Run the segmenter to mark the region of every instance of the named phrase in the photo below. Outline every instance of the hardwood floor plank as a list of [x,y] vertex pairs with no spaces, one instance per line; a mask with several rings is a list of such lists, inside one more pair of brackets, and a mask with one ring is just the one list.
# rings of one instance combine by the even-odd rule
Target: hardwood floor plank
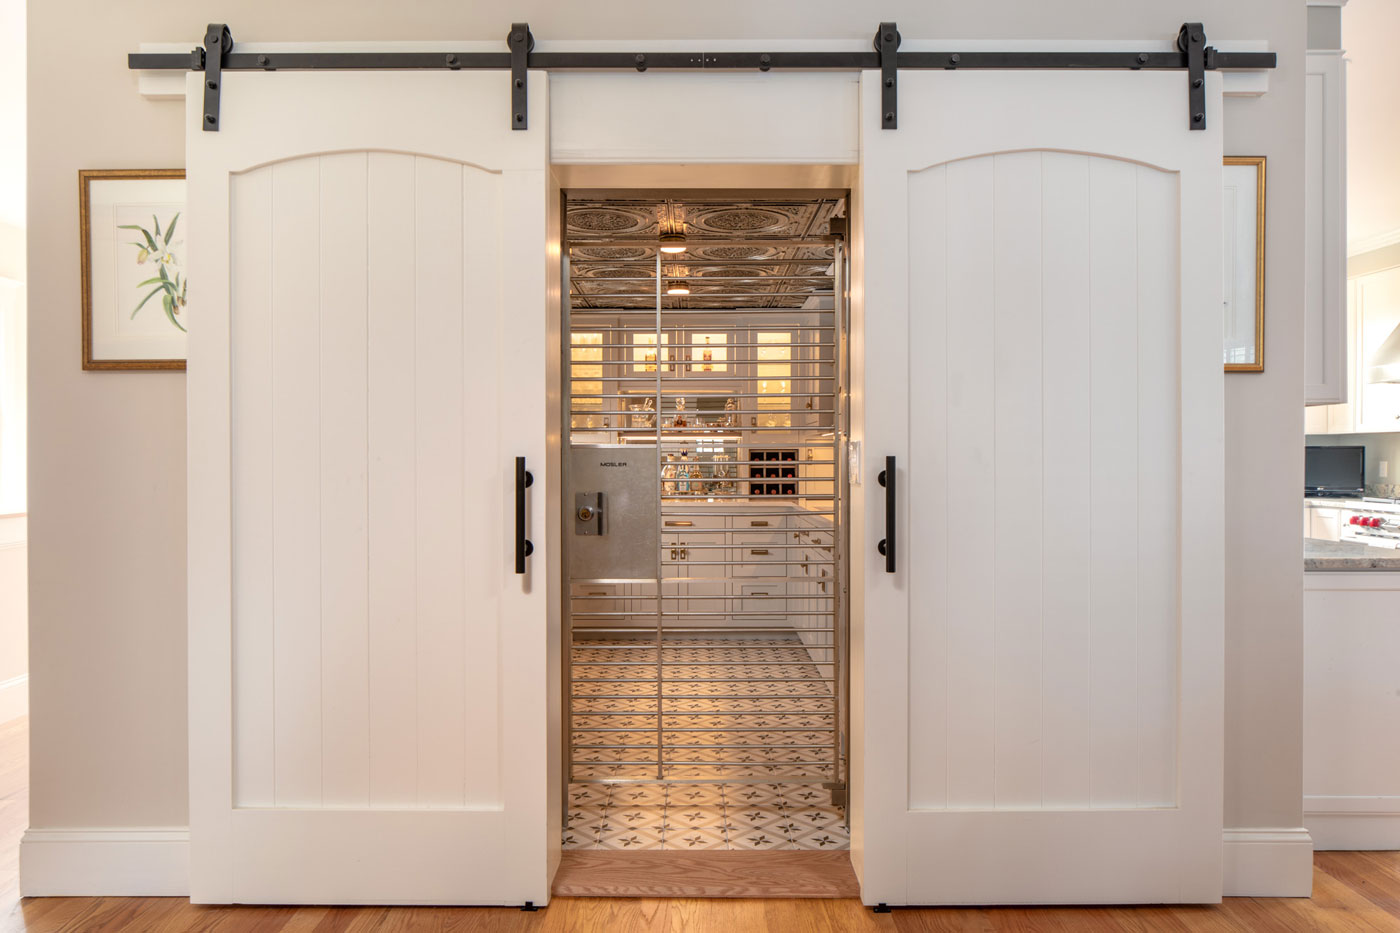
[[1315,868],[1326,873],[1366,898],[1375,905],[1393,913],[1400,912],[1400,852],[1329,852],[1317,852],[1314,858]]

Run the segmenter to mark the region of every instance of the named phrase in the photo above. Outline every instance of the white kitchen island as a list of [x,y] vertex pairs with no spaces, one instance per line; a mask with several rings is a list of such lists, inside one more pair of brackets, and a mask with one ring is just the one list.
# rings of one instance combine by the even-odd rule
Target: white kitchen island
[[1317,849],[1400,849],[1400,550],[1367,546],[1359,542],[1305,539],[1304,558],[1305,691],[1304,696],[1304,820]]

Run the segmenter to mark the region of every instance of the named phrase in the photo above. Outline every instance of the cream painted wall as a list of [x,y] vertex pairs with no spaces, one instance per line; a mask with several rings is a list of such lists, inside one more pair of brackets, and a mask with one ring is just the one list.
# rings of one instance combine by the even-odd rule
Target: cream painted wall
[[26,519],[22,516],[0,517],[0,723],[24,714],[28,708],[27,657],[27,597],[26,578],[27,570]]
[[[152,0],[138,15],[102,0],[30,4],[31,507],[33,724],[32,822],[38,827],[178,825],[185,821],[183,376],[168,374],[82,373],[78,365],[77,169],[182,165],[181,106],[141,100],[123,58],[142,41],[195,43],[207,21],[228,19],[236,40],[500,38],[512,20],[527,20],[541,38],[783,37],[866,38],[881,17],[896,19],[904,36],[988,38],[1170,38],[1182,20],[1204,20],[1209,38],[1265,38],[1282,58],[1265,97],[1227,102],[1227,150],[1269,156],[1267,371],[1227,378],[1227,824],[1233,827],[1301,826],[1301,566],[1296,501],[1301,478],[1302,75],[1306,20],[1303,0],[1239,0],[1235,3],[1002,0],[977,4],[954,0],[891,0],[877,10],[836,0],[717,0],[659,8],[649,0],[520,0],[505,6],[432,0],[389,7],[368,1]],[[53,66],[72,58],[74,24],[103,39],[81,81]]]

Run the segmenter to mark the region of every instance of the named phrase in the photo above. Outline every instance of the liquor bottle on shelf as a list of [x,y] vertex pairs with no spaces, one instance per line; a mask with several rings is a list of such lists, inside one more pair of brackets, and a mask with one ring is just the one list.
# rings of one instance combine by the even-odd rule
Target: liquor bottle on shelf
[[685,397],[677,397],[675,407],[676,413],[673,420],[673,426],[679,428],[686,427],[688,423],[685,416]]
[[674,495],[676,491],[676,483],[677,469],[672,455],[668,454],[666,457],[666,464],[662,471],[663,482],[662,487],[663,495]]
[[711,337],[706,334],[705,341],[705,346],[702,357],[704,364],[701,371],[713,371],[713,352],[710,347]]
[[690,473],[684,452],[681,456],[681,462],[678,468],[676,489],[679,494],[689,494],[690,490]]

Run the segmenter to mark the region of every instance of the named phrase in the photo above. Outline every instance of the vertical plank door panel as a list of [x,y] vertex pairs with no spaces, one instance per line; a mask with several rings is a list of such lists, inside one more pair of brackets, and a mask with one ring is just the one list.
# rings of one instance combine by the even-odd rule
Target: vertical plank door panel
[[[947,362],[948,528],[957,546],[949,549],[947,649],[951,664],[948,674],[948,692],[951,699],[948,733],[948,806],[955,808],[992,806],[994,765],[995,565],[995,532],[986,509],[997,498],[993,468],[996,455],[994,429],[994,305],[991,286],[994,274],[993,194],[993,161],[988,157],[950,163],[947,168],[947,222],[956,233],[948,237],[947,284],[947,343],[951,350]],[[910,425],[921,422],[926,407],[916,395],[910,396]]]
[[465,457],[459,513],[464,530],[465,553],[461,570],[465,584],[465,635],[459,664],[464,682],[465,736],[467,755],[463,790],[466,806],[497,806],[501,799],[500,631],[500,603],[496,582],[511,570],[506,563],[509,530],[502,524],[500,511],[489,503],[489,490],[505,488],[505,468],[514,461],[499,443],[500,419],[510,416],[509,395],[504,386],[498,347],[503,343],[503,295],[500,274],[502,259],[499,234],[502,221],[501,176],[466,165],[462,175],[462,222],[464,259],[462,266],[463,318],[460,347],[465,364],[461,400],[465,414],[460,430]]
[[1180,325],[1178,183],[1176,175],[1139,165],[1137,213],[1138,401],[1138,514],[1139,518],[1137,696],[1139,746],[1137,804],[1144,807],[1176,805],[1177,799],[1176,775],[1177,687],[1180,602],[1178,598],[1180,531],[1178,519],[1180,475]]
[[1138,509],[1137,494],[1137,255],[1136,244],[1137,166],[1127,162],[1096,158],[1090,160],[1090,222],[1091,406],[1091,493],[1094,506],[1091,517],[1090,723],[1091,805],[1105,807],[1123,807],[1136,805],[1137,750],[1136,665]]
[[319,438],[320,304],[318,266],[320,254],[320,157],[311,156],[273,165],[272,281],[273,369],[273,520],[276,722],[275,726],[276,802],[278,806],[318,805],[321,800],[321,604],[320,595]]
[[995,730],[994,800],[998,807],[1033,807],[1041,804],[1041,736],[1042,486],[1042,226],[1041,152],[1021,152],[991,156],[994,173],[994,266],[991,286],[994,298],[994,466],[993,525],[995,540]]
[[367,246],[371,258],[367,279],[368,307],[368,579],[370,762],[370,803],[378,807],[411,806],[417,803],[417,695],[416,492],[415,343],[416,265],[414,207],[415,174],[413,156],[372,152],[367,157]]
[[320,334],[321,379],[320,386],[321,435],[320,464],[322,648],[321,692],[322,706],[323,803],[327,806],[363,806],[369,804],[369,755],[367,467],[367,263],[368,241],[366,191],[368,154],[357,152],[322,156],[320,201],[321,235],[320,282],[322,312]]
[[416,347],[416,479],[418,663],[418,801],[425,806],[462,806],[466,764],[463,668],[465,633],[463,470],[464,416],[463,372],[467,362],[463,337],[463,237],[462,164],[420,157],[415,160]]
[[950,540],[948,513],[950,507],[947,380],[948,376],[947,339],[948,319],[947,284],[949,228],[947,166],[938,166],[909,174],[910,216],[927,218],[927,222],[909,225],[909,254],[921,259],[908,267],[910,312],[905,352],[910,362],[910,395],[922,403],[910,411],[908,436],[909,454],[906,470],[921,481],[905,485],[910,517],[905,559],[921,569],[910,581],[909,719],[909,805],[913,808],[942,808],[948,805],[948,734],[950,661],[946,646],[949,549],[961,544]]
[[1042,155],[1043,276],[1042,297],[1044,446],[1043,451],[1043,663],[1042,672],[1044,765],[1043,804],[1047,807],[1087,807],[1089,803],[1089,697],[1090,531],[1095,508],[1090,468],[1091,390],[1089,294],[1089,156],[1045,151]]
[[274,742],[275,732],[273,563],[275,551],[266,545],[272,538],[273,439],[272,316],[272,168],[266,167],[230,179],[231,264],[236,273],[230,278],[231,338],[236,349],[231,359],[232,507],[233,553],[233,729],[234,799],[241,806],[272,806],[274,802]]

